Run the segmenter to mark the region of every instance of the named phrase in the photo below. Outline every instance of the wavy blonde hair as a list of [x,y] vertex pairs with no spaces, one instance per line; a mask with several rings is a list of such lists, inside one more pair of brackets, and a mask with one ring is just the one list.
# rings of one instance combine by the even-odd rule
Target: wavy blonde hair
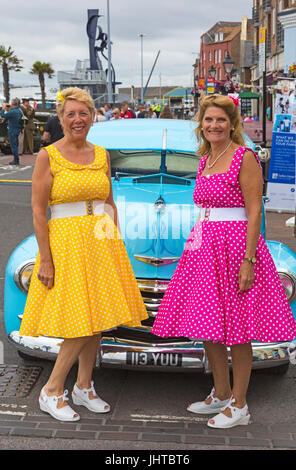
[[195,132],[198,142],[200,142],[200,145],[197,151],[197,156],[203,156],[209,153],[210,149],[211,149],[210,144],[203,135],[202,126],[203,119],[206,111],[209,107],[214,106],[222,109],[226,113],[230,120],[231,128],[230,139],[235,143],[239,145],[245,145],[243,134],[243,128],[241,123],[241,119],[239,109],[235,104],[233,100],[227,96],[218,94],[213,94],[204,97],[201,102],[198,112],[193,120],[198,122],[198,126],[196,127]]
[[65,105],[67,100],[71,100],[78,101],[85,104],[89,110],[91,114],[92,118],[94,118],[95,108],[94,102],[92,98],[89,93],[85,90],[77,87],[70,87],[63,89],[60,93],[60,99],[57,104],[57,112],[60,119],[64,118],[63,117]]

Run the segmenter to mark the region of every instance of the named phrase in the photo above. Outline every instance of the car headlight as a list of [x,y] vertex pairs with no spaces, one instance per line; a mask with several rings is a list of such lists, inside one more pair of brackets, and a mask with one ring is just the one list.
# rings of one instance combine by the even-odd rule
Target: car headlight
[[286,270],[279,270],[278,273],[285,291],[288,301],[291,302],[295,300],[296,294],[296,279],[295,275],[291,272]]
[[14,273],[14,280],[19,289],[23,291],[25,293],[27,293],[29,289],[31,277],[32,275],[35,263],[35,259],[29,259],[31,260],[27,260],[19,265],[16,269]]

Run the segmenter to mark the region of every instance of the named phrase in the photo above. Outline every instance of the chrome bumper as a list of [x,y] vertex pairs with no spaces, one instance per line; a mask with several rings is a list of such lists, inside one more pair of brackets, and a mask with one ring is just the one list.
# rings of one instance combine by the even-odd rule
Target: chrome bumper
[[[178,371],[199,371],[205,373],[211,373],[210,367],[201,342],[195,342],[191,341],[178,343],[151,344],[123,339],[112,335],[109,337],[102,337],[101,345],[96,362],[96,367],[108,367],[130,369]],[[260,369],[276,367],[290,363],[296,364],[296,342],[286,342],[284,343],[252,343],[253,357],[252,369]],[[8,338],[19,351],[29,356],[37,357],[45,359],[55,360],[63,340],[59,338],[37,337],[32,337],[20,336],[18,331],[12,331]],[[229,349],[229,365],[231,369],[231,358]]]

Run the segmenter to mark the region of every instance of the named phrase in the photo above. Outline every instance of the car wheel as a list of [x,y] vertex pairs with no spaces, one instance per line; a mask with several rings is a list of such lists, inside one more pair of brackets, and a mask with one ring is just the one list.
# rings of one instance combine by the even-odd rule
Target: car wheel
[[20,358],[24,360],[25,361],[32,361],[30,362],[34,361],[34,362],[39,360],[40,359],[33,356],[31,356],[19,350],[17,352]]

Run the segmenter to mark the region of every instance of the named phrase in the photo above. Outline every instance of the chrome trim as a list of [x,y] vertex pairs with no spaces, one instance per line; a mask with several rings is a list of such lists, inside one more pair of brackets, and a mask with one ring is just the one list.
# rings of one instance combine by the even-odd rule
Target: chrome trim
[[32,258],[25,261],[24,261],[19,265],[17,267],[14,272],[13,277],[15,283],[19,289],[23,292],[27,294],[28,291],[23,287],[20,281],[20,276],[22,272],[26,267],[30,265],[34,265],[36,261],[36,258]]
[[[146,369],[173,371],[200,371],[204,373],[209,373],[210,369],[207,358],[205,354],[202,342],[197,342],[191,341],[179,343],[159,344],[151,344],[129,340],[117,337],[105,337],[103,334],[100,349],[96,364],[96,367],[118,367],[130,369]],[[283,343],[252,343],[253,356],[252,369],[259,369],[276,367],[295,362],[296,342],[285,342]],[[20,336],[18,331],[14,331],[8,336],[8,340],[20,351],[29,356],[55,360],[63,340],[60,338],[50,338],[42,336],[38,337],[30,337]],[[128,353],[144,353],[155,354],[164,354],[164,365],[144,365],[137,362],[137,354],[134,355],[134,365],[127,362]],[[182,365],[175,367],[167,365],[166,360],[171,355],[181,355],[182,359]],[[229,349],[229,366],[231,369],[231,358]]]
[[168,280],[164,280],[144,279],[137,279],[138,285],[140,290],[144,292],[163,293],[165,292],[167,288],[170,281]]
[[159,266],[171,264],[176,262],[179,261],[180,257],[161,257],[161,258],[149,256],[139,255],[134,255],[135,259],[144,263],[149,264],[155,266]]
[[295,300],[296,296],[296,277],[294,273],[284,268],[280,268],[282,267],[276,269],[279,274],[281,273],[291,278],[293,285],[293,292],[290,299],[287,300],[291,303]]

